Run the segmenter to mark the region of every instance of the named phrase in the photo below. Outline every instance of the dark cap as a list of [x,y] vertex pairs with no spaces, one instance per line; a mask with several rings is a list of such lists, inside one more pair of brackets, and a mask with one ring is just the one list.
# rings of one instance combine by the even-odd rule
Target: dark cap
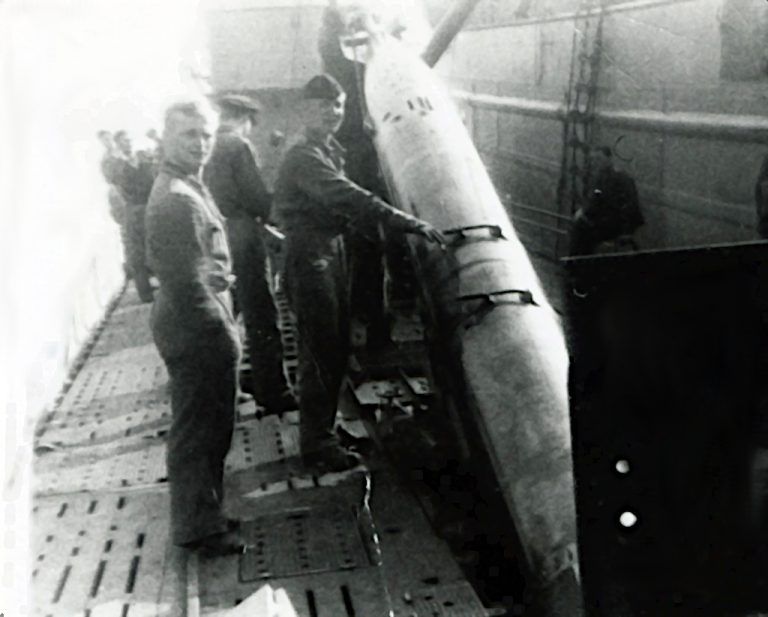
[[316,99],[335,100],[345,93],[343,89],[337,81],[331,76],[327,74],[321,74],[315,76],[309,80],[303,89],[303,99]]
[[245,95],[229,94],[223,96],[218,99],[219,106],[223,109],[240,112],[244,114],[253,114],[260,111],[261,107],[257,101]]

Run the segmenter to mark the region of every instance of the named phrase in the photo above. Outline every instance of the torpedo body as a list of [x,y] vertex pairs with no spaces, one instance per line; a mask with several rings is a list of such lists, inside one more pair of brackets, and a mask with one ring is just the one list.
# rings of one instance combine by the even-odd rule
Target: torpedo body
[[371,35],[368,42],[364,88],[367,111],[375,132],[375,144],[395,201],[404,209],[424,219],[446,233],[449,243],[446,251],[420,246],[417,259],[428,306],[464,392],[463,413],[477,426],[523,548],[525,564],[531,582],[560,596],[559,600],[545,601],[547,615],[567,609],[569,615],[580,614],[579,599],[566,600],[556,591],[565,576],[578,589],[575,510],[567,388],[568,357],[559,319],[548,303],[535,272],[448,92],[430,68],[407,47],[387,35]]

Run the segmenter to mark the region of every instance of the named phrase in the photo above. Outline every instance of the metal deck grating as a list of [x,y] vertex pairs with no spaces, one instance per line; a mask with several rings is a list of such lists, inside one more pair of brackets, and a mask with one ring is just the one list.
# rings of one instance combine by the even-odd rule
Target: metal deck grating
[[489,613],[480,602],[470,584],[466,582],[444,585],[436,585],[430,589],[421,591],[415,594],[415,597],[410,597],[407,603],[413,608],[412,612],[406,614],[410,617],[486,617]]
[[152,333],[149,327],[150,304],[125,304],[121,302],[117,310],[111,315],[106,327],[96,342],[92,351],[93,355],[98,356],[111,354],[123,350],[147,345],[153,343]]
[[[278,613],[303,617],[384,617],[391,614],[378,577],[374,568],[349,572],[325,573],[282,580],[278,582],[264,582],[255,586],[252,590],[243,594],[225,598],[214,604],[205,603],[201,608],[200,614],[209,617],[228,617],[232,608],[240,604],[253,593],[257,593],[263,586],[268,584],[283,595],[281,607],[292,612]],[[408,613],[397,613],[398,617],[405,617]],[[247,613],[255,616],[263,613]]]
[[171,420],[170,404],[165,387],[154,390],[103,399],[87,408],[74,410],[59,410],[44,426],[39,435],[41,442],[54,445],[61,444],[69,446],[82,445],[91,445],[139,434],[149,431],[155,432],[168,426]]
[[248,420],[236,426],[233,437],[232,446],[226,461],[226,471],[232,471],[253,467],[263,464],[278,461],[283,461],[290,457],[298,456],[299,452],[298,439],[298,427],[292,423],[284,416],[282,420],[275,416],[268,416],[259,420]]
[[75,615],[129,617],[170,614],[175,602],[176,591],[169,568],[167,495],[160,493],[136,494],[86,494],[36,499],[33,520],[36,530],[33,559],[35,568],[32,574],[36,615]]
[[[137,487],[164,482],[167,478],[165,458],[166,450],[164,440],[155,433],[151,435],[136,435],[129,439],[127,435],[119,434],[120,440],[78,448],[65,448],[44,454],[37,458],[35,466],[35,489],[38,494],[63,493],[90,490],[112,490],[128,487]],[[271,416],[260,420],[250,420],[236,427],[230,452],[226,461],[226,471],[230,473],[251,469],[264,464],[285,460],[298,455],[298,430],[296,425]]]
[[105,354],[92,354],[88,361],[88,366],[92,368],[111,368],[125,366],[147,366],[152,365],[159,366],[163,366],[163,362],[153,342],[146,344],[120,350]]
[[97,368],[88,363],[78,375],[59,406],[59,411],[75,410],[79,409],[90,408],[95,404],[104,399],[145,392],[152,392],[164,387],[168,380],[167,372],[162,364],[140,365],[123,365],[112,367]]
[[[149,306],[138,304],[128,292],[115,311],[55,413],[48,419],[38,444],[58,446],[39,450],[36,466],[34,590],[37,616],[124,617],[180,614],[185,578],[182,551],[168,547],[168,514],[164,438],[170,419],[165,369],[152,344],[148,326]],[[241,412],[227,463],[228,479],[243,492],[229,495],[228,503],[241,519],[252,519],[242,528],[254,547],[241,558],[202,560],[200,567],[200,614],[221,615],[269,581],[277,589],[284,589],[300,617],[356,617],[388,614],[390,609],[406,617],[479,617],[486,614],[458,570],[444,544],[432,535],[417,505],[388,480],[381,484],[374,480],[374,513],[383,541],[383,566],[373,565],[368,528],[358,522],[352,507],[359,506],[359,494],[350,499],[351,474],[305,475],[298,463],[298,420],[296,412],[257,420]],[[292,317],[285,298],[278,298],[287,374],[295,379],[296,339]]]
[[[353,508],[360,508],[363,475],[358,471],[336,486],[325,487],[323,481],[289,492],[265,494],[254,499],[241,501],[239,513],[240,518],[261,520],[280,514],[284,517],[299,505],[312,512],[317,521],[308,520],[309,533],[318,533],[332,546],[323,550],[334,553],[314,572],[304,573],[300,570],[312,569],[314,552],[307,548],[307,529],[298,525],[275,534],[264,530],[264,522],[255,530],[244,529],[255,549],[241,557],[199,561],[201,615],[222,615],[268,583],[274,589],[284,591],[298,617],[357,617],[393,614],[399,617],[486,617],[488,613],[464,578],[445,543],[434,536],[418,502],[386,473],[374,475],[372,499],[373,518],[381,547],[380,555],[371,540],[373,528],[367,515],[355,516]],[[337,516],[342,536],[353,533],[365,559],[357,566],[341,559],[351,541],[338,541],[333,520]],[[275,568],[268,557],[276,541],[281,544],[281,556],[294,560],[286,567]],[[307,566],[296,572],[296,561]],[[270,530],[281,524],[269,521]]]
[[40,457],[36,465],[34,484],[36,494],[73,492],[91,490],[112,490],[128,487],[145,486],[165,481],[167,477],[165,459],[165,443],[156,439],[151,442],[134,444],[132,450],[120,452],[115,448],[99,448],[92,452],[56,452]]
[[282,511],[258,517],[243,524],[243,533],[252,547],[240,559],[240,578],[242,582],[360,568],[370,564],[358,530],[356,520],[351,511],[336,507],[326,507]]

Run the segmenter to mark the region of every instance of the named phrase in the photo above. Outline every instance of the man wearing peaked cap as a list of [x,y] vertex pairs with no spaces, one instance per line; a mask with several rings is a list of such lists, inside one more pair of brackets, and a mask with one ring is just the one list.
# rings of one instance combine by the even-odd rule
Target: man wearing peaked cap
[[358,226],[378,222],[393,232],[419,234],[432,241],[442,242],[442,236],[429,224],[396,209],[347,178],[344,169],[344,151],[334,137],[344,117],[345,94],[336,80],[327,75],[317,75],[303,87],[305,138],[288,152],[281,167],[275,190],[274,214],[286,233],[285,265],[288,296],[295,314],[299,340],[298,386],[300,417],[300,447],[305,464],[331,471],[339,471],[355,465],[360,460],[342,447],[334,431],[337,401],[348,360],[350,331],[349,314],[349,287],[343,234]]
[[251,380],[241,383],[241,388],[251,393],[267,414],[278,413],[297,407],[289,391],[282,367],[282,346],[277,323],[277,314],[269,283],[269,265],[261,227],[269,218],[272,197],[262,178],[256,152],[249,138],[260,107],[256,101],[244,95],[226,95],[219,100],[221,120],[212,154],[205,168],[204,179],[226,221],[226,227],[236,281],[234,292],[244,319],[251,361]]
[[223,112],[230,110],[251,115],[253,115],[261,111],[261,107],[258,102],[250,97],[244,95],[228,94],[219,98],[218,103]]
[[346,96],[344,91],[336,79],[328,74],[319,74],[310,79],[304,87],[303,92],[303,99],[314,100],[312,99],[336,100],[337,98]]

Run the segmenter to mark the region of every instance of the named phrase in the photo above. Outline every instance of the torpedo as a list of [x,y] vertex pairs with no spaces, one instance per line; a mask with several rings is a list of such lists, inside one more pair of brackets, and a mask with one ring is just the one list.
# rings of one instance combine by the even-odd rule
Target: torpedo
[[557,315],[548,302],[535,271],[496,192],[449,93],[423,59],[396,38],[369,28],[348,38],[344,52],[365,63],[363,87],[367,118],[393,201],[403,209],[426,220],[445,233],[448,241],[444,251],[415,241],[413,247],[425,302],[435,330],[432,338],[446,353],[440,356],[450,367],[451,380],[461,383],[463,420],[473,424],[483,443],[522,549],[527,579],[535,589],[544,615],[581,615],[570,427],[567,388],[568,357],[563,332]]

